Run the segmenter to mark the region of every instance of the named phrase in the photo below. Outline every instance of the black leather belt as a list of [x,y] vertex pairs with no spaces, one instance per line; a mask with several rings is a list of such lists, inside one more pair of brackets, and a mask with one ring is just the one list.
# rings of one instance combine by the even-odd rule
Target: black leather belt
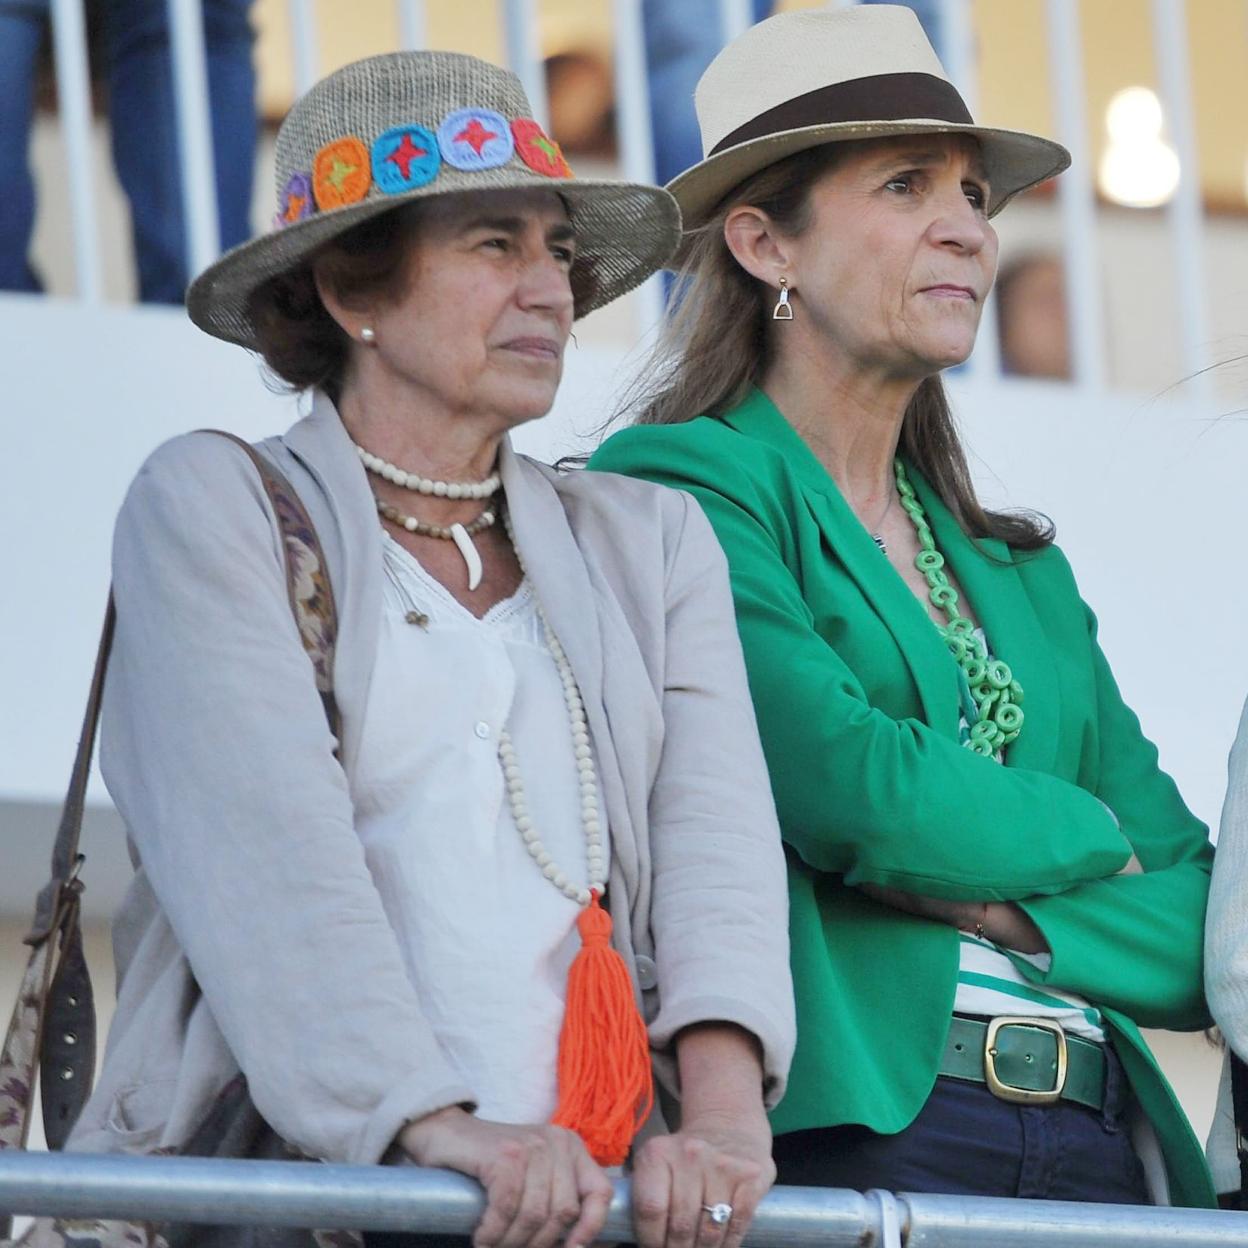
[[1064,1099],[1099,1110],[1103,1107],[1105,1083],[1105,1056],[1102,1045],[1066,1034],[1057,1022],[1042,1017],[1004,1016],[985,1021],[954,1015],[938,1074],[983,1083],[1001,1100],[1026,1105],[1045,1105]]

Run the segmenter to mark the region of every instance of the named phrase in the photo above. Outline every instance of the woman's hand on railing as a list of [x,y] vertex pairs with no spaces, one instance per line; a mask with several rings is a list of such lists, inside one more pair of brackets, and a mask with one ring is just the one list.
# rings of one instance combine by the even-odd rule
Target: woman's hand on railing
[[[759,1042],[750,1032],[729,1023],[712,1022],[686,1027],[675,1037],[681,1084],[681,1127],[676,1134],[652,1137],[636,1152],[632,1177],[633,1226],[639,1248],[738,1248],[759,1204],[774,1182],[776,1172],[771,1153],[772,1136],[762,1096],[763,1072]],[[718,1218],[709,1211],[726,1205],[727,1216]]]
[[481,1120],[459,1108],[450,1106],[407,1125],[399,1137],[401,1145],[417,1165],[449,1168],[476,1178],[486,1190],[487,1207],[472,1237],[474,1248],[550,1248],[562,1239],[571,1248],[590,1244],[603,1228],[613,1193],[612,1184],[574,1132],[549,1125],[510,1125]]
[[[748,1229],[758,1205],[774,1183],[775,1169],[771,1154],[771,1132],[764,1114],[759,1123],[746,1124],[737,1116],[716,1120],[707,1117],[683,1123],[679,1133],[651,1138],[639,1151],[634,1167],[632,1189],[634,1227],[640,1248],[737,1248]],[[726,1224],[717,1223],[705,1210],[723,1202],[732,1209]]]

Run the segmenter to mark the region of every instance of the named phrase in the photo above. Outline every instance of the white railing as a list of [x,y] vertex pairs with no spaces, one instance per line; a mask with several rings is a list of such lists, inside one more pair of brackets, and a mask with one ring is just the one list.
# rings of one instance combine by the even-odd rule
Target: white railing
[[[283,1226],[467,1235],[474,1227],[485,1205],[479,1185],[459,1174],[411,1167],[353,1166],[284,1162],[0,1152],[0,1210],[16,1214],[253,1226]],[[778,1248],[1120,1248],[1212,1248],[1248,1244],[1248,1214],[1217,1211],[912,1194],[820,1188],[777,1187],[762,1202],[745,1243]],[[628,1181],[615,1179],[615,1192],[602,1238],[608,1242],[632,1241]]]
[[[1057,137],[1072,151],[1074,166],[1058,183],[1073,382],[1097,391],[1107,385],[1106,334],[1100,250],[1097,239],[1097,197],[1085,97],[1079,0],[1045,0]],[[1161,97],[1182,172],[1178,188],[1166,211],[1178,293],[1176,315],[1183,376],[1195,377],[1212,363],[1204,237],[1184,0],[1152,0],[1151,10]],[[188,252],[193,270],[201,269],[218,252],[213,167],[200,0],[169,0]],[[624,177],[650,182],[654,172],[641,0],[612,0],[618,160]],[[70,169],[75,180],[90,177],[90,108],[81,0],[53,0],[58,95]],[[539,0],[499,0],[497,10],[509,63],[525,85],[539,120],[549,116],[541,43]],[[977,55],[971,0],[939,0],[943,59],[974,113],[977,103]],[[95,196],[76,186],[70,197],[78,298],[92,305],[101,301],[101,269]],[[287,0],[296,90],[305,91],[321,74],[314,0]],[[972,380],[994,382],[1001,376],[995,317],[990,306],[969,371]],[[420,0],[394,0],[401,46],[418,48],[426,39],[426,5]],[[720,0],[722,34],[726,39],[744,29],[752,17],[750,0]],[[653,279],[637,299],[639,329],[653,327],[661,307],[661,286]]]

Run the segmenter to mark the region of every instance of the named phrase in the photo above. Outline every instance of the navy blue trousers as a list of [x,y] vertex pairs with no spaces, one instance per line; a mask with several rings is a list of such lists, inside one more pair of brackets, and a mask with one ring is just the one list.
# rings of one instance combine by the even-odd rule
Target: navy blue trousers
[[1105,1105],[1099,1112],[1065,1100],[1049,1106],[1025,1107],[993,1097],[985,1085],[941,1076],[916,1120],[896,1135],[882,1135],[857,1125],[800,1131],[776,1137],[774,1149],[779,1184],[934,1193],[1151,1205],[1142,1167],[1122,1120],[1132,1098],[1118,1058],[1107,1048],[1107,1088]]

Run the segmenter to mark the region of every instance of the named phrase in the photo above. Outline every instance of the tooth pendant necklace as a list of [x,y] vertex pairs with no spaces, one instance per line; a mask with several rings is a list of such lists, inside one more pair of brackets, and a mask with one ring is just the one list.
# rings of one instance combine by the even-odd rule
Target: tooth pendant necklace
[[[472,538],[497,522],[497,510],[488,502],[480,514],[466,525],[458,522],[446,527],[425,523],[374,496],[378,512],[385,519],[409,532],[453,542],[464,561],[467,571],[469,592],[477,589],[483,577],[483,564]],[[453,499],[488,499],[500,489],[501,479],[496,472],[481,482],[448,482],[426,478],[399,468],[353,443],[363,465],[368,472],[423,495]]]

